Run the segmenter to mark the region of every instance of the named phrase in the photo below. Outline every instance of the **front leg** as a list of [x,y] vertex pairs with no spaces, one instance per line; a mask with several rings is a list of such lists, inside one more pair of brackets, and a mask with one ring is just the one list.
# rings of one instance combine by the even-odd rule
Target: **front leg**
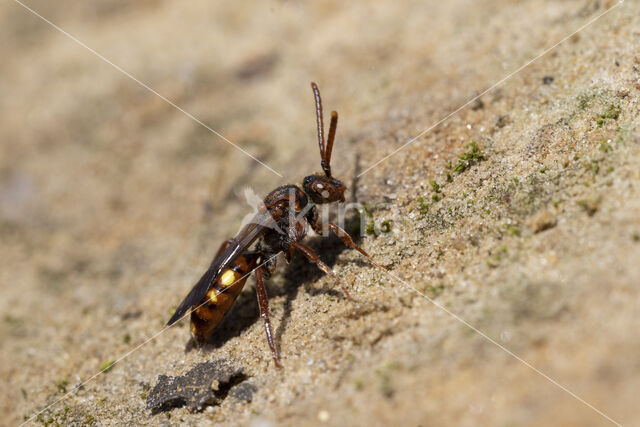
[[[349,234],[343,229],[334,223],[328,222],[327,227],[333,232],[341,239],[344,244],[351,248],[356,250],[368,259],[370,263],[379,268],[386,270],[386,268],[375,262],[369,254],[355,243]],[[322,235],[322,224],[319,220],[319,215],[311,224],[314,231]]]
[[292,242],[291,246],[298,250],[311,262],[316,264],[320,269],[333,278],[340,287],[348,300],[353,301],[351,297],[346,288],[342,285],[340,281],[331,268],[320,260],[317,254],[309,247],[303,244],[296,242]]

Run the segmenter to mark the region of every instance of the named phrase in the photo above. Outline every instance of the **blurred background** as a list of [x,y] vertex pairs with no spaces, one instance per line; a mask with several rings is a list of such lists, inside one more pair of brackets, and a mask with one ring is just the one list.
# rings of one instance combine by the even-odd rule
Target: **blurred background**
[[[332,165],[362,203],[397,201],[399,207],[411,207],[416,195],[406,192],[426,184],[436,170],[443,177],[445,160],[456,159],[475,129],[492,129],[498,118],[513,111],[511,135],[531,137],[545,107],[540,98],[571,100],[595,81],[614,86],[618,75],[604,76],[618,57],[629,74],[632,55],[625,48],[637,42],[638,22],[629,4],[570,41],[572,47],[553,53],[481,100],[497,108],[475,104],[395,159],[359,178],[355,176],[615,3],[598,1],[503,1],[311,2],[307,1],[193,2],[101,0],[91,2],[30,0],[23,3],[86,45],[80,45],[13,0],[0,4],[0,259],[0,308],[3,316],[0,328],[0,405],[6,424],[15,424],[58,398],[113,359],[162,328],[170,310],[190,288],[222,240],[234,234],[248,209],[241,191],[248,186],[261,195],[319,169],[311,81],[319,84],[326,112],[339,110],[340,120]],[[254,317],[246,332],[222,344],[225,357],[241,357],[255,376],[278,383],[260,389],[260,399],[250,407],[224,406],[214,409],[214,421],[248,423],[257,412],[278,423],[323,422],[322,403],[309,398],[300,384],[313,384],[319,395],[354,388],[355,379],[343,380],[346,357],[339,343],[331,347],[337,370],[306,368],[308,359],[320,359],[328,344],[321,342],[290,367],[285,380],[261,369],[268,363],[261,327]],[[519,374],[507,375],[494,384],[485,376],[482,384],[458,398],[456,382],[443,386],[426,408],[414,401],[410,421],[472,423],[481,420],[498,423],[536,424],[535,420],[597,424],[606,420],[540,378],[531,387],[544,387],[545,404],[535,404],[536,393],[522,385],[510,398],[511,385],[537,377],[510,359],[498,358]],[[164,422],[166,415],[148,416],[141,397],[159,373],[179,373],[195,362],[221,353],[183,353],[187,329],[169,332],[142,350],[120,370],[99,378],[84,391],[44,413],[59,423]],[[395,419],[390,409],[398,404],[383,390],[392,375],[403,385],[415,374],[389,367],[391,350],[364,343],[349,351],[363,370],[373,356],[381,370],[370,374],[374,385],[368,399],[347,401],[335,411],[366,423],[367,404],[380,405],[381,423]],[[398,318],[417,319],[432,306],[404,308],[395,295],[379,294],[395,309],[354,326],[353,336],[368,333],[369,322],[380,325]],[[396,273],[408,279],[430,251],[422,247],[411,253],[371,238],[369,250],[385,258],[402,254],[413,263],[396,263]],[[345,304],[314,300],[302,291],[294,296],[302,317],[314,317],[314,304],[326,304],[329,317],[348,309]],[[578,383],[598,403],[628,416],[633,410],[625,399],[617,406],[606,397],[611,388]],[[281,335],[283,354],[297,355],[295,341],[308,333],[291,322]],[[272,168],[262,166],[161,98],[158,93]],[[407,385],[405,397],[439,384],[415,373],[420,382]],[[534,92],[545,75],[564,76],[549,92]],[[213,415],[180,413],[170,422],[203,422]],[[373,271],[359,277],[362,263],[347,271],[351,282],[370,283]],[[485,139],[512,146],[522,139],[484,134]],[[399,336],[406,345],[431,342],[426,336]],[[483,404],[473,403],[495,385],[502,391]],[[287,293],[277,293],[273,305],[277,317]],[[609,378],[606,372],[586,362],[589,372]],[[526,353],[536,345],[531,338],[518,348]],[[475,382],[456,377],[463,390]],[[286,409],[299,399],[304,410]],[[472,362],[470,346],[469,371],[483,369]],[[564,378],[562,368],[554,365],[551,371]],[[513,152],[494,150],[507,159]],[[497,177],[489,171],[483,180]]]

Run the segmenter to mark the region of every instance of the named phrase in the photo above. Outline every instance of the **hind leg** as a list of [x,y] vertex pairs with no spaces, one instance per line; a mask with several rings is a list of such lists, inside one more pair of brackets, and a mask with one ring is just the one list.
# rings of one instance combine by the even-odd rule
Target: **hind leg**
[[264,321],[266,335],[268,344],[272,353],[273,360],[277,368],[282,368],[274,343],[273,335],[269,315],[269,309],[268,298],[264,282],[263,275],[268,275],[269,273],[263,264],[255,270],[256,279],[256,291],[260,315]]

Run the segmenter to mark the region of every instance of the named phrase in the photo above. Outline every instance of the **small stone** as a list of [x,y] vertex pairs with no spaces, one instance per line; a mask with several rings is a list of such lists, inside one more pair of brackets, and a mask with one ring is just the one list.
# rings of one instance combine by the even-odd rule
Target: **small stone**
[[258,390],[256,386],[250,382],[245,381],[231,388],[229,395],[234,398],[241,401],[246,402],[251,402],[256,391]]
[[532,219],[530,225],[531,228],[534,233],[538,233],[556,226],[557,221],[553,214],[547,210],[542,210],[537,213]]
[[502,128],[506,126],[506,125],[510,123],[510,119],[509,116],[505,115],[500,115],[496,121],[495,126],[498,128]]
[[393,258],[389,257],[386,256],[382,258],[380,263],[379,264],[388,269],[394,266],[395,262]]
[[[162,375],[158,376],[158,382],[149,393],[146,402],[147,406],[154,414],[162,411],[166,411],[176,407],[186,406],[190,411],[201,411],[208,406],[220,404],[225,398],[227,393],[231,394],[244,383],[246,376],[241,369],[230,366],[223,360],[213,360],[206,362],[200,363],[184,374],[176,377]],[[240,389],[237,393],[243,393]]]
[[321,410],[318,414],[318,418],[320,422],[326,422],[330,419],[330,415],[328,411],[324,410]]
[[543,80],[543,84],[548,85],[549,85],[554,82],[554,77],[552,76],[544,76],[542,82]]

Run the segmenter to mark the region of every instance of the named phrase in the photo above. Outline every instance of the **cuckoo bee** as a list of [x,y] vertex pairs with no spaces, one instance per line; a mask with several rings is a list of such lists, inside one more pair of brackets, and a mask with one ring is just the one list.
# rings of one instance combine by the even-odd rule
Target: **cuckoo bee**
[[330,222],[323,224],[316,205],[344,202],[345,185],[331,174],[331,155],[337,127],[338,113],[332,110],[328,135],[325,143],[322,103],[318,87],[313,81],[311,85],[315,101],[317,136],[323,173],[315,173],[304,178],[301,186],[285,185],[277,188],[267,195],[261,208],[249,223],[243,227],[237,236],[224,242],[205,273],[177,308],[167,325],[171,325],[179,320],[190,310],[192,335],[197,345],[207,341],[239,295],[251,271],[255,272],[257,297],[260,314],[264,321],[267,340],[275,365],[281,367],[274,342],[269,316],[268,298],[264,282],[276,269],[276,254],[283,252],[288,263],[297,251],[331,277],[340,286],[348,300],[349,294],[329,266],[325,264],[311,248],[301,243],[309,226],[321,236],[325,230],[333,232],[348,246],[358,251],[376,266],[382,268],[363,249],[356,245],[350,235],[336,224]]

